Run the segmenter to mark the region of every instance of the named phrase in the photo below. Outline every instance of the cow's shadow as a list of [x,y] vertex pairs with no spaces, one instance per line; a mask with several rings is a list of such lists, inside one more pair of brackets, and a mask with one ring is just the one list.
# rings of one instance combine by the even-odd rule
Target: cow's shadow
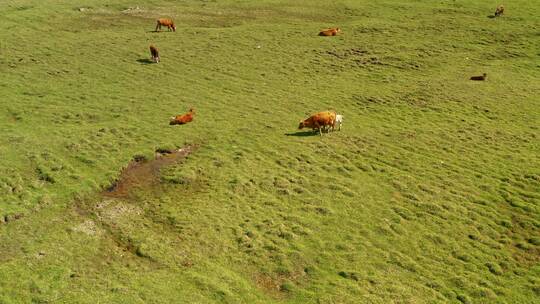
[[143,59],[137,59],[137,63],[138,62],[141,64],[152,64],[155,62],[150,59],[146,58]]
[[312,136],[319,135],[319,132],[309,131],[297,131],[299,132],[289,133],[285,133],[286,136],[296,136],[301,137]]
[[496,17],[495,15],[489,15],[486,17],[492,19]]

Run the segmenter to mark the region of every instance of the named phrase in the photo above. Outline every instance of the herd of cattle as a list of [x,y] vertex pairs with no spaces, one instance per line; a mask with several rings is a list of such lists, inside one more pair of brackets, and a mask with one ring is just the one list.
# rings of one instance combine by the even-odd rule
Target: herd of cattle
[[[344,116],[333,111],[323,111],[314,114],[299,123],[299,129],[310,128],[314,131],[318,131],[322,137],[323,130],[324,132],[334,131],[337,126],[340,131],[342,125]],[[181,125],[191,122],[195,113],[193,108],[183,115],[178,115],[170,118],[169,125]],[[165,18],[161,18],[157,20],[155,31],[159,31],[163,26],[167,27],[168,31],[176,32],[176,27],[172,19]],[[319,32],[319,36],[335,36],[342,31],[337,27],[322,30]],[[159,51],[154,45],[150,45],[150,50],[152,61],[156,63],[160,61]],[[495,17],[501,16],[504,12],[504,5],[499,5],[496,9],[494,16]],[[487,74],[485,73],[480,76],[473,76],[469,79],[482,81],[487,79]]]
[[[321,136],[323,131],[334,131],[336,127],[340,130],[342,125],[344,116],[342,114],[338,114],[334,111],[323,111],[312,115],[307,119],[300,121],[299,125],[299,129],[308,128],[318,131]],[[180,115],[174,116],[170,118],[169,125],[182,125],[188,123],[192,121],[195,113],[195,111],[192,107],[187,113]]]

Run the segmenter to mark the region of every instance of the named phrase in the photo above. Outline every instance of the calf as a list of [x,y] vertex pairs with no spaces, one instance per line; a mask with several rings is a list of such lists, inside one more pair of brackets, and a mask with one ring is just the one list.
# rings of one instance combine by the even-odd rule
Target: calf
[[495,14],[495,17],[501,16],[504,12],[504,7],[502,4],[497,7],[494,16]]
[[487,75],[486,73],[482,73],[484,74],[480,76],[474,76],[470,77],[470,80],[481,81],[483,81],[487,79]]
[[327,127],[331,128],[334,124],[336,119],[336,113],[332,111],[324,111],[314,114],[306,120],[300,121],[299,125],[299,129],[307,128],[311,128],[314,130],[318,130],[322,137],[322,130]]
[[178,115],[170,118],[170,122],[169,125],[180,125],[185,124],[192,121],[195,111],[192,107],[188,112],[182,115]]
[[319,36],[335,36],[342,31],[341,30],[338,26],[338,28],[332,28],[320,31],[319,34]]
[[159,63],[160,59],[159,52],[157,48],[155,46],[151,45],[150,46],[151,57],[152,59],[155,63]]
[[332,129],[333,131],[337,124],[338,128],[338,129],[340,132],[344,116],[340,114],[336,114],[336,117],[334,123],[332,127]]
[[161,26],[165,26],[168,28],[168,32],[169,31],[173,30],[171,31],[175,32],[176,28],[175,24],[174,24],[173,20],[166,18],[161,18],[157,20],[157,23],[155,31],[161,30]]

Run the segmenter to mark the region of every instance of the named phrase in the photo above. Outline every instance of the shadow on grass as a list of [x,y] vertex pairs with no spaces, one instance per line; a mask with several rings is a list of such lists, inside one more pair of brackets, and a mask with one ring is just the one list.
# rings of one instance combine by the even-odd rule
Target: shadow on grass
[[495,15],[489,15],[486,17],[492,19],[496,17]]
[[302,137],[308,136],[312,136],[319,135],[319,133],[318,132],[310,131],[297,131],[299,132],[289,133],[285,133],[286,136],[304,136]]
[[144,59],[137,59],[137,63],[138,62],[142,64],[151,64],[155,62],[150,59],[146,58]]

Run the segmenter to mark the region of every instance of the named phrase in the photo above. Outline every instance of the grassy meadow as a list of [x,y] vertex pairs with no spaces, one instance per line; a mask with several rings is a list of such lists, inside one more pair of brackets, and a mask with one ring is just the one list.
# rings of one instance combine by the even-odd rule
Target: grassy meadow
[[[507,0],[503,17],[490,18],[499,3],[494,1],[368,0],[206,0],[143,0],[7,0],[0,3],[0,303],[540,303],[540,1]],[[155,150],[190,147],[189,155],[159,168],[153,167],[123,196],[105,193],[135,156],[153,159]],[[308,114],[332,108],[346,117],[341,131],[322,135],[296,128]],[[195,121],[183,126],[168,126],[168,118],[195,108]],[[158,17],[174,18],[177,32],[153,32]],[[318,30],[338,26],[344,31],[337,37],[318,37]],[[161,63],[148,64],[150,43],[160,48]],[[469,81],[470,76],[488,73],[487,82]]]

